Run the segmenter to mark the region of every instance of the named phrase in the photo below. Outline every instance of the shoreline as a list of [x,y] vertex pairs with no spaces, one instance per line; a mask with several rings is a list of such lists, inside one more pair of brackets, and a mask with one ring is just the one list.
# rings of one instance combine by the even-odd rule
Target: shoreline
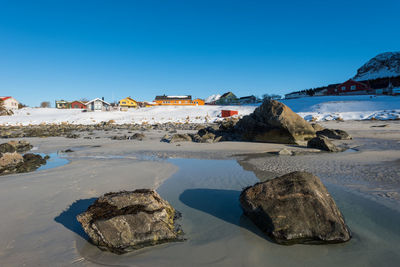
[[[398,207],[400,202],[397,194],[400,190],[399,156],[400,136],[395,136],[400,130],[400,122],[392,121],[385,127],[370,127],[382,124],[382,122],[333,122],[323,123],[325,127],[346,130],[353,136],[354,140],[334,141],[338,145],[345,143],[352,147],[357,146],[358,152],[323,153],[299,146],[266,143],[224,142],[211,144],[186,142],[171,144],[159,141],[166,131],[156,130],[144,131],[145,140],[111,140],[110,135],[124,134],[129,130],[123,130],[110,133],[102,132],[94,132],[98,139],[83,139],[88,133],[83,132],[81,138],[73,139],[61,137],[3,139],[4,142],[23,139],[30,142],[35,148],[35,153],[49,153],[71,149],[75,152],[59,154],[71,162],[55,168],[28,173],[7,175],[0,177],[0,213],[9,215],[2,216],[0,227],[0,261],[5,265],[40,263],[45,265],[55,261],[65,265],[74,263],[91,265],[79,253],[82,244],[96,255],[108,259],[109,255],[88,244],[74,217],[88,207],[93,199],[107,192],[143,188],[150,188],[160,190],[185,171],[180,184],[187,180],[195,184],[194,189],[203,187],[228,189],[235,183],[232,177],[251,177],[244,180],[254,182],[256,177],[263,179],[272,178],[282,172],[287,173],[293,170],[304,169],[316,174],[325,183],[337,186],[361,197],[367,197],[359,203],[366,203],[366,199],[385,207]],[[210,185],[200,171],[210,174],[210,170],[196,166],[190,166],[191,161],[215,167],[215,178]],[[278,151],[284,148],[302,153],[294,156],[271,156],[268,152]],[[182,245],[172,244],[153,248],[158,253],[165,248],[171,249]],[[150,248],[130,255],[148,255]],[[257,242],[262,246],[269,242],[261,237]],[[393,216],[399,216],[400,209],[393,209]],[[246,182],[238,187],[236,183],[236,190],[248,184]],[[191,130],[177,130],[178,134]],[[234,166],[234,170],[229,170],[229,166]],[[375,177],[379,172],[384,175]],[[125,259],[112,257],[109,259]],[[221,243],[216,240],[214,245]],[[309,248],[296,247],[305,250]]]

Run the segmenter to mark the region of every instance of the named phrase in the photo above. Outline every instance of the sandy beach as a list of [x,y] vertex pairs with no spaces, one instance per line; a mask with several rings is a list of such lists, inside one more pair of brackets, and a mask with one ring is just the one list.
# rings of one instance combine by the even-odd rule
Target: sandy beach
[[[353,140],[335,141],[336,145],[344,145],[353,149],[338,153],[324,153],[302,147],[277,144],[238,142],[225,142],[210,144],[186,142],[170,144],[159,141],[166,132],[154,130],[144,132],[146,136],[144,141],[128,140],[110,140],[109,135],[124,134],[126,130],[117,130],[111,133],[99,131],[92,134],[93,139],[84,139],[87,133],[82,133],[82,138],[70,139],[62,137],[24,138],[34,146],[34,152],[47,154],[58,153],[58,157],[68,159],[68,164],[24,174],[14,174],[0,177],[0,221],[0,261],[2,266],[45,265],[61,266],[72,265],[94,266],[98,265],[115,266],[256,266],[291,266],[295,264],[302,266],[336,265],[355,266],[377,265],[385,257],[385,266],[395,266],[400,258],[396,245],[400,240],[400,160],[400,121],[331,121],[320,123],[325,127],[345,130],[353,136]],[[254,227],[242,214],[237,199],[241,189],[258,181],[268,179],[295,170],[305,170],[316,174],[326,184],[345,216],[355,237],[348,243],[339,245],[319,246],[298,245],[287,247],[274,244]],[[89,243],[75,216],[83,211],[100,195],[110,191],[131,190],[139,188],[154,188],[182,214],[182,225],[188,241],[162,245],[119,256],[100,250]],[[277,151],[284,148],[297,152],[295,156],[277,156],[267,153]],[[67,148],[74,152],[63,153]]]

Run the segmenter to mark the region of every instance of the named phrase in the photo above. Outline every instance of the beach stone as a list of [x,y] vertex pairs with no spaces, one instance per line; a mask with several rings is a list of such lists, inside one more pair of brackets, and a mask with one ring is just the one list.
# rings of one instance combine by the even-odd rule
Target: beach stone
[[28,151],[33,147],[29,142],[22,140],[18,141],[9,141],[8,144],[12,145],[15,149],[17,152],[22,153]]
[[142,133],[137,133],[133,134],[130,138],[132,140],[137,140],[142,141],[145,137],[146,136]]
[[327,138],[328,137],[322,136],[318,136],[312,139],[307,142],[307,147],[310,148],[314,148],[330,152],[338,152],[342,151]]
[[286,148],[285,148],[283,149],[277,152],[279,153],[276,154],[281,155],[291,155],[294,153]]
[[188,134],[173,134],[169,140],[169,143],[184,142],[189,142],[187,141],[191,142],[192,141],[192,137]]
[[12,153],[16,152],[16,148],[12,145],[8,143],[4,143],[0,144],[0,153]]
[[324,129],[316,132],[317,136],[325,136],[332,139],[345,140],[349,140],[353,138],[346,132],[342,130],[336,129]]
[[315,137],[315,130],[310,124],[284,104],[275,100],[265,100],[262,105],[255,109],[253,113],[244,117],[238,121],[234,128],[235,128],[235,132],[240,132],[242,141],[268,142],[273,143],[295,144],[299,141],[306,141]]
[[15,166],[20,163],[24,160],[21,154],[17,153],[18,152],[15,152],[11,153],[1,153],[0,156],[0,168],[10,168],[11,166]]
[[243,190],[240,196],[240,203],[245,215],[249,217],[260,229],[278,243],[286,245],[299,243],[304,244],[315,244],[336,243],[345,242],[351,239],[351,233],[334,201],[327,190],[318,177],[310,173],[304,172],[294,172],[254,185]]
[[123,191],[115,193],[107,193],[99,198],[83,213],[78,215],[77,219],[81,224],[84,230],[88,235],[93,243],[103,250],[108,250],[115,253],[120,254],[145,247],[173,241],[182,241],[182,233],[180,227],[176,222],[179,214],[169,203],[161,198],[159,194],[152,190],[146,189],[140,189],[133,191]]
[[311,123],[311,125],[314,129],[316,131],[321,131],[325,129],[325,128],[320,125],[321,124],[315,123]]

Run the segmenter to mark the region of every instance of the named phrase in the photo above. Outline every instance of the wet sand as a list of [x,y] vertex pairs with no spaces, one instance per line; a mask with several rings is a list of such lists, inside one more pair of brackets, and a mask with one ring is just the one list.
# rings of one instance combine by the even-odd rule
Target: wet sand
[[[357,148],[357,152],[328,154],[299,147],[274,144],[240,143],[226,142],[214,144],[181,143],[177,145],[158,142],[164,132],[145,132],[148,138],[144,141],[118,141],[107,139],[108,134],[100,132],[94,134],[100,139],[27,138],[37,149],[37,153],[52,153],[70,148],[76,152],[59,154],[69,160],[69,164],[55,168],[24,174],[9,175],[0,177],[0,261],[3,266],[38,265],[65,265],[181,266],[291,266],[295,265],[310,266],[331,265],[358,266],[396,266],[400,259],[397,247],[400,240],[398,198],[400,183],[399,162],[400,122],[329,122],[322,125],[332,128],[344,129],[354,136],[354,140],[335,142]],[[354,238],[347,244],[323,246],[280,246],[271,242],[242,215],[237,199],[240,190],[249,184],[297,169],[312,171],[322,179],[337,202],[354,234]],[[167,244],[119,256],[101,251],[89,243],[86,236],[75,219],[76,215],[86,209],[95,198],[106,192],[122,190],[132,190],[138,188],[157,188],[161,195],[183,213],[182,224],[188,238],[187,242]],[[307,154],[296,156],[267,156],[266,152],[276,151],[285,147]],[[385,127],[375,127],[383,124],[390,124]]]

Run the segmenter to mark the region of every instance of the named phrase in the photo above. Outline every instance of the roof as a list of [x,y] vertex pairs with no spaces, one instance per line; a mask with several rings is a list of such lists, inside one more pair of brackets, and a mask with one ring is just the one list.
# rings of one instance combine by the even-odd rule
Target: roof
[[164,95],[160,96],[156,96],[155,99],[156,100],[169,100],[173,99],[186,100],[190,100],[192,99],[191,95],[181,96],[169,96]]
[[86,103],[85,105],[87,105],[93,102],[98,100],[99,101],[103,102],[105,104],[109,105],[111,104],[99,98],[96,98]]
[[224,93],[221,97],[222,98],[226,97],[230,94],[235,95],[231,92],[226,92],[228,93]]
[[121,101],[125,99],[128,99],[129,100],[137,103],[137,101],[136,101],[130,97],[126,97],[126,98],[119,100]]
[[82,104],[85,105],[86,103],[82,101],[78,100],[74,100],[76,101],[69,102],[72,103],[77,102]]
[[344,84],[349,82],[353,83],[358,84],[364,87],[368,87],[368,85],[364,83],[356,81],[352,79],[351,79],[347,80],[348,81],[342,83],[337,86],[338,87],[339,87]]
[[4,97],[0,97],[0,99],[4,101],[13,97],[9,96],[6,96]]
[[257,98],[253,95],[249,96],[241,97],[239,99],[241,100],[246,99],[250,99]]

